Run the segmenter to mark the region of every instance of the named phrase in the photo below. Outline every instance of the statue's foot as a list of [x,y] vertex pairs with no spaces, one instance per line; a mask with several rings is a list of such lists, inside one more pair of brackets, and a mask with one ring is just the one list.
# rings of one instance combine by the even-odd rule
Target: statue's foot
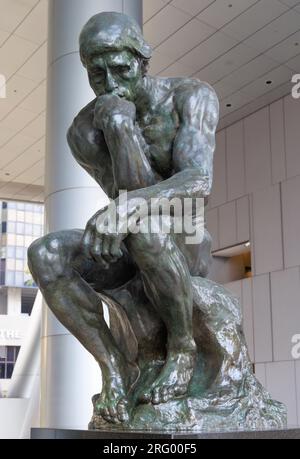
[[122,377],[112,377],[108,380],[104,382],[102,391],[99,397],[94,402],[95,413],[103,418],[107,422],[114,424],[123,423],[129,421],[131,406],[128,395],[137,380],[139,373],[138,366],[128,366],[126,376]]
[[140,403],[151,403],[155,405],[167,402],[177,397],[183,396],[187,394],[189,384],[193,374],[195,358],[195,351],[190,351],[188,352],[178,353],[169,355],[160,375],[151,386],[140,398]]

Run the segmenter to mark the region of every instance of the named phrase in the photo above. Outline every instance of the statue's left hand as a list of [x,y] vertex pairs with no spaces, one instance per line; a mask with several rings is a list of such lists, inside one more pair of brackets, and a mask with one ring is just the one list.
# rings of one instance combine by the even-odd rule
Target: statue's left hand
[[102,264],[104,268],[108,268],[110,263],[114,263],[123,256],[121,248],[122,241],[127,237],[127,215],[124,214],[118,205],[113,201],[111,204],[98,212],[91,218],[87,224],[82,241],[83,247],[86,254],[98,262]]

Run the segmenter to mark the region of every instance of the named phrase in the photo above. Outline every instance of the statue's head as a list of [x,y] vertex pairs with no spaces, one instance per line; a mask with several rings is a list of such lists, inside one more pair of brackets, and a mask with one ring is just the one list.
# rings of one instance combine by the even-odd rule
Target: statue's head
[[152,53],[151,47],[147,44],[137,23],[131,18],[123,14],[111,12],[106,12],[95,15],[91,18],[84,27],[80,35],[80,54],[83,65],[87,68],[90,84],[97,96],[105,94],[112,93],[130,100],[134,100],[137,87],[147,72],[148,66]]

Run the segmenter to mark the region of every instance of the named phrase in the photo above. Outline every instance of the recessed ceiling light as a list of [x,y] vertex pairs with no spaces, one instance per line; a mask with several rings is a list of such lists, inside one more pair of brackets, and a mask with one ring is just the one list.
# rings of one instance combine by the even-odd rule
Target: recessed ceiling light
[[233,106],[232,105],[231,103],[227,103],[229,104],[225,104],[227,105],[225,106],[229,108]]
[[299,42],[295,42],[294,45],[295,46],[299,46]]
[[274,82],[271,80],[267,80],[266,83],[268,85],[270,85]]
[[231,8],[234,6],[232,4],[228,4],[228,7]]

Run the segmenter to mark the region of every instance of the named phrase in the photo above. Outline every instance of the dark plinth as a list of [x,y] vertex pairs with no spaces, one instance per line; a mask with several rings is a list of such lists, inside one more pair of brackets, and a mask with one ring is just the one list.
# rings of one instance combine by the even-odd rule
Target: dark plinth
[[300,429],[294,429],[263,431],[259,431],[245,432],[247,431],[231,432],[200,433],[192,432],[169,433],[149,432],[129,432],[107,431],[92,431],[72,430],[50,429],[32,429],[31,434],[31,439],[85,439],[108,440],[153,440],[176,440],[191,439],[196,440],[219,439],[300,439]]

